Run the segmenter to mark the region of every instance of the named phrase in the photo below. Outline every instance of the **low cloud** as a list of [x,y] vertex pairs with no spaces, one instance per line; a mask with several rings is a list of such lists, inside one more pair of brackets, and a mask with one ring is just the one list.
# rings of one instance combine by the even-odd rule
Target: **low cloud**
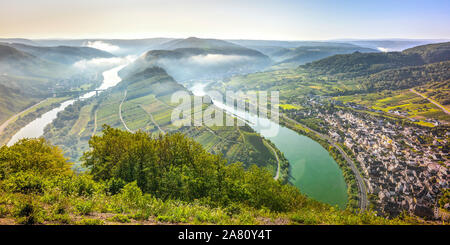
[[382,52],[390,52],[390,49],[388,48],[381,47],[377,47],[378,50]]
[[120,47],[106,42],[100,41],[89,41],[85,43],[84,42],[84,47],[85,46],[89,47],[94,48],[108,52],[115,52],[121,49],[120,48]]
[[96,68],[103,68],[107,67],[116,66],[133,62],[137,57],[135,56],[125,56],[127,57],[123,57],[103,58],[96,58],[88,60],[84,59],[77,62],[73,64],[73,66],[79,69]]
[[190,57],[189,60],[190,62],[201,65],[215,65],[227,63],[231,63],[238,62],[247,61],[250,59],[248,56],[232,55],[212,54],[206,54],[208,55],[198,55]]

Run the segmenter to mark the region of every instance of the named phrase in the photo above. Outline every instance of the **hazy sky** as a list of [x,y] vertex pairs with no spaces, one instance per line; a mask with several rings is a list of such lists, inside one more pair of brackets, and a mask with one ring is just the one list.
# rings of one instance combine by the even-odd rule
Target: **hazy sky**
[[375,1],[355,0],[212,0],[88,0],[67,1],[63,0],[0,0],[0,37],[49,38],[135,38],[158,37],[186,37],[190,36],[234,39],[238,38],[247,39],[309,40],[349,38],[450,38],[450,0],[379,0]]

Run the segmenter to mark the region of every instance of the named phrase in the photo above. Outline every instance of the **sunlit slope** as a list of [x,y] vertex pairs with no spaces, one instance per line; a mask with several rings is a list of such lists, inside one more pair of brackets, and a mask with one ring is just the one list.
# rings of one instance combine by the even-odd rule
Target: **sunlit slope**
[[[450,57],[449,58],[450,43],[443,43],[420,46],[400,52],[380,53],[357,53],[342,55],[337,55],[291,69],[286,69],[234,76],[233,77],[211,85],[211,88],[221,90],[265,90],[280,91],[280,99],[282,104],[298,107],[307,96],[322,95],[335,97],[346,96],[344,101],[361,103],[375,110],[384,110],[388,111],[399,106],[417,112],[409,114],[411,118],[427,118],[448,121],[448,115],[433,104],[417,95],[411,94],[407,91],[412,88],[422,91],[432,98],[436,100],[444,106],[448,106],[448,89]],[[380,107],[368,101],[375,97],[379,100],[400,94],[407,94],[412,97],[402,103],[395,103]],[[399,91],[390,95],[390,91]],[[406,105],[412,101],[412,106]]]
[[[115,87],[96,98],[74,104],[65,110],[47,129],[45,135],[51,142],[62,147],[74,161],[78,160],[82,152],[88,148],[88,141],[91,136],[100,132],[103,124],[129,131],[143,130],[157,134],[162,133],[181,132],[193,138],[204,146],[210,152],[217,154],[223,154],[230,162],[239,161],[243,162],[246,167],[255,164],[266,168],[275,174],[277,166],[277,161],[273,151],[267,145],[263,138],[247,126],[175,126],[171,121],[172,112],[179,102],[172,100],[172,94],[177,91],[188,91],[171,78],[163,69],[154,67],[127,77]],[[287,166],[283,156],[278,152],[282,166]],[[210,105],[205,103],[198,111],[202,112]],[[196,117],[192,112],[191,118]]]

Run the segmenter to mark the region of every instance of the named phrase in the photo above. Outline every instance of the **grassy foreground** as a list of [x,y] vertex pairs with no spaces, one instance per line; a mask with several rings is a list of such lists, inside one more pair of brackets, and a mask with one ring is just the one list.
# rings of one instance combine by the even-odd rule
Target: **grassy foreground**
[[201,145],[181,134],[174,134],[156,137],[143,132],[130,133],[105,126],[102,136],[94,136],[90,141],[90,150],[84,154],[83,164],[91,170],[87,173],[75,173],[59,148],[51,145],[43,139],[30,139],[22,140],[10,147],[4,146],[0,149],[0,224],[78,224],[83,225],[126,224],[410,224],[419,222],[414,218],[405,216],[391,220],[376,216],[370,212],[359,214],[341,210],[313,200],[303,195],[294,187],[274,180],[271,173],[255,166],[244,169],[240,163],[227,164],[221,156],[211,154],[205,151]]

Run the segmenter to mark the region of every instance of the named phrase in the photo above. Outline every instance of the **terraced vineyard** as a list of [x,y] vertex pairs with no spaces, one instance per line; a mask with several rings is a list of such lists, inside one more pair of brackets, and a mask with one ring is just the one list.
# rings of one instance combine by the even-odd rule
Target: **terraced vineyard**
[[[230,162],[240,161],[247,167],[253,164],[266,168],[275,176],[277,171],[278,163],[277,157],[267,141],[249,127],[225,126],[175,126],[171,121],[172,112],[178,104],[171,100],[172,93],[176,91],[188,91],[177,83],[161,69],[150,68],[143,73],[128,77],[114,88],[105,92],[99,96],[84,101],[80,101],[69,107],[47,128],[44,136],[53,143],[62,147],[73,161],[79,161],[82,152],[88,150],[88,142],[92,135],[99,135],[101,131],[100,127],[105,124],[115,128],[125,130],[125,124],[132,131],[142,130],[157,135],[161,133],[181,132],[192,138],[204,146],[207,151],[216,154],[221,154]],[[194,112],[203,113],[208,107],[213,105],[203,104],[201,108],[192,108]],[[286,163],[280,166],[288,166],[287,161],[278,151],[278,158]],[[119,110],[121,102],[122,104],[121,111],[123,122],[119,118]],[[227,120],[228,115],[224,114],[223,119]],[[128,92],[124,99],[124,91]],[[288,176],[280,176],[281,180]],[[192,113],[191,118],[197,117]]]

